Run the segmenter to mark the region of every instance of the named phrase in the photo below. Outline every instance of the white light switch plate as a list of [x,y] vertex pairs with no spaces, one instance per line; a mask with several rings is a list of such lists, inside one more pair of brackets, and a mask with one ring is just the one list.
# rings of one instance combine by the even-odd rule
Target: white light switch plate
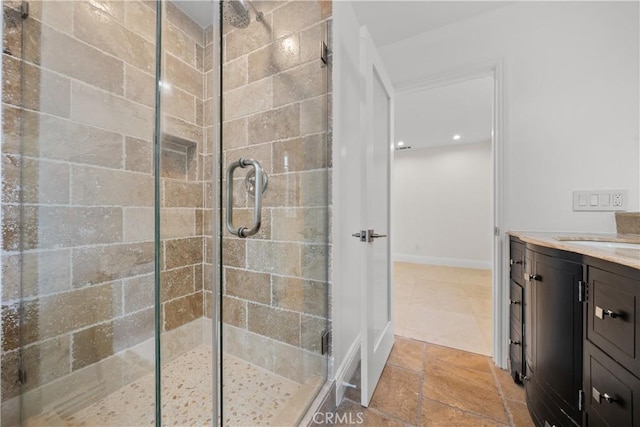
[[573,211],[626,211],[628,204],[628,190],[592,190],[588,191],[573,191]]

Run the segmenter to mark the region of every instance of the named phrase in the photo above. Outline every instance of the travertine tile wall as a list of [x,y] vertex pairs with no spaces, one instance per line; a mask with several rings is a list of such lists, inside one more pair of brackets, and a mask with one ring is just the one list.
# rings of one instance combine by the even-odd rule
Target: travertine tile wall
[[[224,231],[223,243],[223,310],[225,350],[255,364],[297,381],[304,382],[312,375],[324,376],[326,359],[320,355],[320,336],[327,328],[328,197],[327,184],[330,153],[327,131],[327,72],[319,58],[320,42],[326,39],[326,22],[331,13],[331,2],[315,1],[256,2],[256,8],[264,13],[264,23],[252,21],[246,29],[224,28],[223,103],[223,147],[224,167],[243,156],[259,160],[270,178],[263,200],[263,225],[258,235],[241,240]],[[253,198],[246,193],[242,179],[247,171],[238,169],[234,182],[234,226],[249,225],[252,220]]]
[[204,223],[211,216],[210,203],[208,205],[209,211],[205,211],[206,185],[205,180],[211,180],[211,163],[206,161],[211,150],[205,146],[204,121],[211,120],[205,107],[204,66],[212,60],[205,56],[205,30],[192,20],[171,2],[167,2],[165,10],[166,18],[163,22],[163,90],[161,104],[163,130],[164,134],[162,155],[161,234],[162,238],[161,295],[164,331],[170,331],[202,317],[204,308],[204,276],[210,271],[204,272],[203,263],[207,259]]
[[[30,1],[30,16],[23,21],[15,9],[20,2],[3,1],[4,23],[3,33],[2,254],[3,283],[2,302],[2,402],[14,399],[20,393],[42,388],[44,392],[29,400],[45,407],[47,398],[60,398],[60,392],[43,386],[62,382],[78,373],[105,393],[153,369],[153,362],[131,367],[112,357],[154,336],[154,295],[153,272],[154,206],[153,148],[155,91],[155,2],[129,1]],[[203,126],[206,115],[203,77],[205,44],[204,30],[168,2],[163,27],[163,125],[161,225],[162,235],[162,310],[164,331],[171,331],[203,315],[203,272],[205,220],[204,182],[207,158]],[[20,387],[16,380],[20,346],[28,380]],[[108,361],[94,378],[86,369],[102,361]],[[20,325],[20,299],[24,316]]]

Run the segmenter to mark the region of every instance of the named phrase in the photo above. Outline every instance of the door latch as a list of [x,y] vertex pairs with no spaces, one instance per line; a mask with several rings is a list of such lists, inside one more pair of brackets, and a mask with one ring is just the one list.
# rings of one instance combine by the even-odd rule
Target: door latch
[[367,231],[365,230],[361,230],[360,232],[352,234],[352,236],[358,238],[360,242],[367,242]]

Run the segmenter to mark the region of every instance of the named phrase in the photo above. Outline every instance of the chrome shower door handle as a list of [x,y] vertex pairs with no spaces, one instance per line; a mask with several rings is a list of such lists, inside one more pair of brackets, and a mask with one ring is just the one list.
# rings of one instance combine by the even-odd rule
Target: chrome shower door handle
[[[240,158],[239,160],[229,165],[226,172],[227,187],[226,202],[226,209],[227,213],[226,222],[226,227],[229,232],[239,237],[244,238],[254,235],[259,231],[261,224],[261,210],[262,194],[264,189],[263,174],[261,165],[257,160]],[[233,177],[235,169],[248,167],[249,166],[253,167],[255,171],[254,213],[252,228],[242,227],[235,228],[233,224]]]

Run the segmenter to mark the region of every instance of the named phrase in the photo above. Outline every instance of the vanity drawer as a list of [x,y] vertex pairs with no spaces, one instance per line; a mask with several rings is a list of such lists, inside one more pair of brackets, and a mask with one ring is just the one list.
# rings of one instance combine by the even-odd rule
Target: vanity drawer
[[510,294],[509,298],[511,322],[516,322],[521,323],[522,319],[523,301],[523,288],[511,279],[510,284]]
[[525,247],[524,243],[521,242],[512,238],[510,241],[510,278],[514,281],[522,286],[524,283],[523,275],[524,271]]
[[584,361],[585,369],[584,377],[585,405],[587,413],[587,426],[631,427],[640,423],[640,381],[601,351],[588,342],[585,348],[585,357]]
[[521,381],[521,375],[524,376],[523,352],[522,331],[522,325],[519,323],[512,323],[511,324],[509,340],[509,349],[510,371],[512,377],[515,382],[520,383]]
[[623,366],[640,377],[640,359],[639,355],[640,329],[637,324],[640,311],[640,281],[595,268],[589,267],[588,275],[589,279],[587,310],[587,339],[593,343]]

